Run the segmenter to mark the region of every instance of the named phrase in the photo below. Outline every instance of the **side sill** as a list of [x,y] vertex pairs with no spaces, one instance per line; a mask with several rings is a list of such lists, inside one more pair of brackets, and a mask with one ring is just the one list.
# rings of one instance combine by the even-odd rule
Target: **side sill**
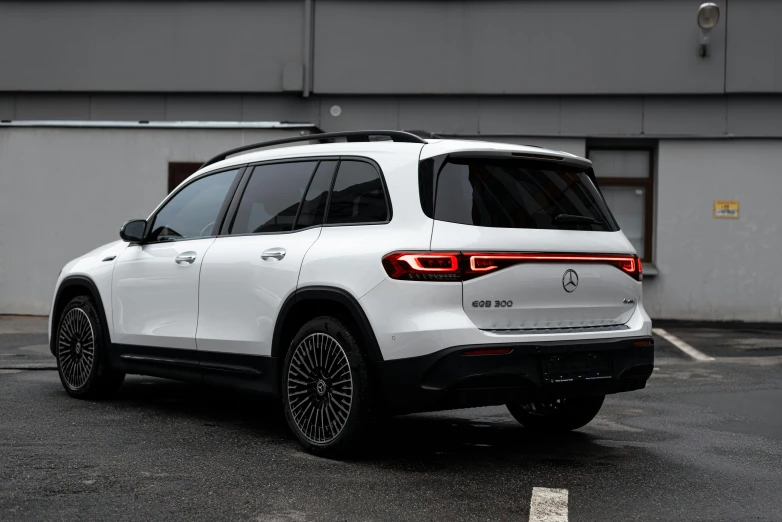
[[120,369],[130,374],[145,375],[182,381],[249,390],[276,397],[278,393],[277,370],[277,358],[265,356],[216,352],[206,352],[195,350],[177,349],[127,345],[114,345],[114,349],[119,353]]

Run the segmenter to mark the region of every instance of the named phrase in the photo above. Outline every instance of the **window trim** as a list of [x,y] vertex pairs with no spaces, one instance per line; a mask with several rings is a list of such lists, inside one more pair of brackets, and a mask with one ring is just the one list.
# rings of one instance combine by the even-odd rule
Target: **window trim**
[[[319,155],[317,156],[305,156],[273,159],[247,164],[238,187],[235,191],[219,233],[216,237],[239,237],[246,236],[292,234],[320,227],[333,227],[383,225],[389,224],[393,218],[393,209],[390,195],[383,171],[379,164],[374,160],[368,157],[348,155]],[[302,162],[309,162],[314,161],[318,163],[314,169],[307,185],[307,191],[322,161],[336,161],[337,165],[333,173],[323,217],[323,224],[287,231],[261,232],[252,232],[240,234],[228,233],[232,227],[238,213],[238,208],[251,175],[256,167],[272,164]],[[340,164],[343,160],[367,162],[374,167],[378,173],[383,187],[388,213],[388,219],[383,222],[343,223],[329,224],[325,223],[328,213],[333,189],[339,170]],[[302,201],[306,194],[306,189]]]
[[[217,232],[219,231],[226,216],[229,204],[246,170],[246,165],[239,164],[206,172],[195,177],[185,183],[176,190],[171,192],[157,207],[147,219],[147,224],[144,231],[145,240],[140,245],[188,241],[195,240],[213,238],[218,236]],[[206,236],[163,241],[149,241],[146,239],[151,232],[155,221],[160,211],[164,209],[168,202],[186,188],[197,181],[212,175],[233,171],[237,171],[220,208],[210,235]]]
[[596,172],[598,188],[602,186],[621,187],[641,187],[645,189],[644,236],[644,254],[642,261],[650,263],[654,260],[654,245],[653,236],[654,232],[655,158],[658,144],[641,141],[627,140],[629,141],[602,141],[595,143],[587,143],[585,152],[587,159],[592,151],[645,151],[649,153],[649,176],[645,178],[628,178],[602,177]]

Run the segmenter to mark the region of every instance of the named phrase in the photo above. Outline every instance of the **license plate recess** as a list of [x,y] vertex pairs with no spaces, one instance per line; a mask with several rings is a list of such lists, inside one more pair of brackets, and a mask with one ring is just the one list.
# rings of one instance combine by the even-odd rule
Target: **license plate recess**
[[548,356],[542,357],[542,371],[544,384],[555,384],[609,380],[614,378],[614,370],[612,358],[603,353],[576,353]]

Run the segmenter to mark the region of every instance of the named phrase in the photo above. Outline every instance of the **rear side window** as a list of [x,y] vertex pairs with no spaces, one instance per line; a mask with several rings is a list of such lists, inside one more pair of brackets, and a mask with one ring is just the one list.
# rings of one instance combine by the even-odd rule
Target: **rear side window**
[[390,217],[385,191],[378,171],[371,163],[357,161],[345,160],[340,162],[330,201],[327,220],[327,224],[350,224],[387,222]]
[[314,161],[295,162],[263,165],[255,167],[245,189],[230,233],[239,234],[270,232],[286,232],[292,230],[301,202],[307,188],[309,181],[318,162]]
[[553,229],[613,231],[618,229],[598,189],[584,170],[546,162],[522,160],[494,160],[485,158],[465,159],[448,159],[437,176],[434,216],[437,220],[484,227],[505,228]]

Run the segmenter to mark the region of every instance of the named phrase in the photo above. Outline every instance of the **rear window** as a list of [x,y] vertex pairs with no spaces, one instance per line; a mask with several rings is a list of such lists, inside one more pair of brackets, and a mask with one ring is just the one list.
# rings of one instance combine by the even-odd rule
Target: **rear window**
[[[449,158],[444,163],[433,161],[432,167],[442,163],[436,176],[433,216],[437,220],[483,227],[509,228],[614,231],[618,228],[599,191],[586,171],[552,163],[524,160],[496,160],[484,158]],[[428,169],[422,163],[421,174],[425,175]]]

